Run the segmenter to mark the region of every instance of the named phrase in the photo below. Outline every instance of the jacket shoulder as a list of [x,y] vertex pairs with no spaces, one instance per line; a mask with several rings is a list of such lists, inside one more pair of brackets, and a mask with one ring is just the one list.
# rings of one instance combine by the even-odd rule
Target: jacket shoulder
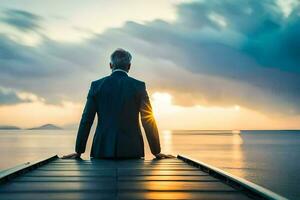
[[105,76],[105,77],[92,81],[91,85],[92,83],[92,86],[96,86],[100,84],[102,84],[102,82],[109,76]]
[[99,92],[100,89],[104,81],[104,80],[108,78],[108,76],[101,78],[97,80],[95,80],[91,82],[91,86],[90,90],[93,95],[94,95],[98,92]]
[[141,88],[145,87],[145,82],[139,80],[128,76],[128,80],[136,86],[137,88]]

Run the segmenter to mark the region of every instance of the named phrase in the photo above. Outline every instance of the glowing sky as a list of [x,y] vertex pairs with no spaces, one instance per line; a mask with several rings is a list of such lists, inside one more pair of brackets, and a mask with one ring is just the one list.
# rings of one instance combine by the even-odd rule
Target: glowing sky
[[130,51],[133,56],[131,75],[146,82],[152,101],[159,127],[163,129],[296,129],[300,128],[300,8],[299,2],[295,0],[269,0],[259,1],[219,0],[195,1],[163,0],[141,1],[136,0],[120,1],[83,1],[75,0],[61,1],[55,0],[47,1],[29,0],[25,1],[1,0],[0,10],[0,125],[15,125],[23,127],[29,127],[47,123],[53,123],[62,125],[78,123],[90,82],[110,73],[108,65],[110,53],[116,48],[122,47]]

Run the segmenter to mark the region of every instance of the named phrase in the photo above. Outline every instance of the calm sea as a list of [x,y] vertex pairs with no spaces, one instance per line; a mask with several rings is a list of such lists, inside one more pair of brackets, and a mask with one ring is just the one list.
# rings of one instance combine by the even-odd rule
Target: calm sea
[[[179,130],[175,131],[161,131],[161,141],[163,152],[176,154],[183,154],[213,165],[233,174],[244,178],[289,198],[294,199],[300,199],[300,192],[299,188],[300,180],[300,131],[241,131],[240,133],[229,131],[200,131],[196,130],[190,131]],[[47,131],[35,130],[0,130],[0,150],[1,154],[0,170],[2,170],[25,162],[43,158],[52,154],[56,154],[61,155],[73,152],[76,135],[76,130]],[[84,157],[88,159],[90,148],[91,138]],[[146,146],[146,158],[151,158],[148,146]]]

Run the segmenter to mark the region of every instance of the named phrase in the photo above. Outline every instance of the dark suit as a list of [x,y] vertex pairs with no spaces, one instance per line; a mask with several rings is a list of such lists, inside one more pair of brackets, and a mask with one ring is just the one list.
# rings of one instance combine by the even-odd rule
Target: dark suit
[[137,158],[144,157],[144,144],[139,122],[139,112],[141,115],[141,119],[151,151],[154,155],[160,153],[160,146],[158,130],[154,119],[151,106],[144,82],[135,79],[130,77],[124,72],[120,71],[116,71],[109,76],[103,78],[92,82],[87,98],[87,101],[82,116],[78,132],[76,143],[76,153],[84,153],[89,133],[96,113],[98,117],[98,122],[92,146],[91,157],[98,158]]

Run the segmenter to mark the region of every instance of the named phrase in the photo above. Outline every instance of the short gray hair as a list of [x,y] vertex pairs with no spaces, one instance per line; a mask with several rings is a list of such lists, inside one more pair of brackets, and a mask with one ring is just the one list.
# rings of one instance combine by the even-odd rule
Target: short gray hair
[[121,48],[118,48],[111,54],[110,59],[110,63],[111,63],[113,68],[116,69],[125,69],[130,63],[131,65],[131,61],[132,57],[131,54],[127,51]]

